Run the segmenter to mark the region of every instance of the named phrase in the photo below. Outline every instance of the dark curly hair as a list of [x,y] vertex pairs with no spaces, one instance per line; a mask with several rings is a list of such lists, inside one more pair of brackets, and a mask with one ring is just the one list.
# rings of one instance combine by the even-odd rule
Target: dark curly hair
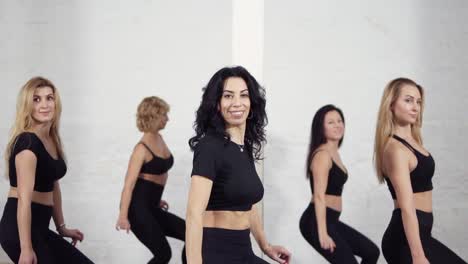
[[260,160],[263,158],[261,153],[262,145],[266,142],[265,127],[268,122],[265,108],[266,104],[265,95],[265,91],[251,74],[244,68],[240,66],[234,67],[225,67],[217,71],[211,78],[206,87],[203,88],[203,93],[202,100],[196,114],[196,119],[193,125],[196,135],[189,140],[189,147],[193,150],[202,137],[208,134],[223,137],[229,140],[230,136],[225,132],[226,126],[225,121],[218,109],[219,102],[220,102],[226,79],[233,77],[238,77],[243,79],[247,85],[249,94],[249,98],[251,103],[249,117],[247,121],[244,142],[246,149],[255,160]]
[[[315,152],[320,145],[324,144],[328,141],[325,136],[324,121],[325,117],[328,112],[334,111],[338,112],[344,124],[345,122],[344,116],[342,110],[331,104],[329,104],[322,107],[318,110],[314,116],[311,129],[309,149],[307,158],[306,163],[306,177],[310,178],[311,174],[310,167]],[[340,147],[343,141],[343,136],[339,141],[338,146]]]

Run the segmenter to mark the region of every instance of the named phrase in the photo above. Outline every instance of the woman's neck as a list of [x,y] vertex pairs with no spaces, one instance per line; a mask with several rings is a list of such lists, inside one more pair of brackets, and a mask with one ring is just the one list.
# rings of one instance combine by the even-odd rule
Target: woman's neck
[[49,123],[45,124],[36,124],[31,127],[31,131],[32,131],[40,137],[38,138],[47,139],[50,135],[51,124]]
[[333,152],[337,153],[339,148],[339,141],[330,140],[326,140],[328,141],[324,144],[324,147],[331,151],[332,152]]
[[240,145],[244,145],[245,130],[245,126],[232,126],[234,127],[227,128],[226,131],[230,136],[230,140]]
[[400,125],[396,124],[394,128],[393,134],[395,134],[400,137],[404,139],[407,139],[412,138],[412,131],[411,126],[410,124],[406,125]]

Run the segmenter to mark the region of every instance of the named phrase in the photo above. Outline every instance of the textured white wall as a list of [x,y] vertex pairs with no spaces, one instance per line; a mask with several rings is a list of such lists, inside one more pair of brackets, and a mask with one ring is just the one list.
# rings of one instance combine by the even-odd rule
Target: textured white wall
[[[63,101],[62,133],[69,162],[69,172],[62,182],[65,217],[68,225],[79,227],[85,234],[85,242],[78,247],[97,263],[146,263],[150,257],[149,251],[132,235],[116,232],[114,228],[122,186],[129,155],[140,135],[135,125],[136,106],[143,97],[151,95],[161,96],[171,105],[170,120],[163,134],[175,157],[175,164],[172,170],[163,199],[169,200],[171,211],[185,218],[185,212],[192,157],[186,142],[193,132],[192,125],[195,110],[201,98],[201,89],[215,71],[231,62],[232,38],[231,2],[212,0],[199,2],[183,1],[8,1],[1,0],[0,5],[0,72],[2,99],[0,106],[0,146],[3,155],[9,128],[13,121],[16,96],[21,85],[31,76],[42,75],[49,77],[60,90]],[[173,251],[173,263],[179,263],[182,243],[170,239]],[[3,210],[9,181],[2,179],[0,186],[0,210]],[[0,262],[8,259],[0,249]],[[4,166],[2,157],[1,168],[3,172]]]
[[[288,244],[294,254],[294,263],[326,263],[308,244],[299,233],[298,220],[311,198],[310,189],[304,173],[311,122],[316,109],[328,103],[332,103],[343,109],[347,123],[345,139],[341,151],[343,159],[350,173],[350,177],[344,192],[344,209],[342,219],[367,235],[380,246],[382,236],[390,217],[392,205],[390,196],[385,186],[378,186],[372,166],[373,137],[378,106],[384,86],[390,79],[400,76],[407,76],[421,83],[427,90],[427,109],[425,113],[423,134],[426,146],[436,159],[436,167],[434,198],[435,225],[433,234],[467,260],[468,231],[465,227],[468,219],[468,183],[465,152],[468,148],[468,144],[464,137],[468,126],[468,117],[464,108],[468,101],[467,83],[468,57],[466,50],[468,43],[468,2],[459,0],[450,2],[432,1],[309,1],[265,1],[265,45],[264,82],[267,90],[270,124],[268,128],[268,144],[266,149],[265,172],[266,195],[264,201],[266,230],[272,240]],[[386,263],[381,255],[380,263]]]
[[[466,169],[463,165],[463,154],[468,145],[462,137],[468,125],[468,119],[463,107],[468,100],[468,92],[463,85],[467,82],[468,55],[463,50],[468,43],[467,18],[467,2],[461,0],[444,3],[437,1],[403,1],[389,2],[362,1],[350,3],[335,1],[264,1],[264,47],[246,45],[233,38],[233,31],[242,27],[242,15],[233,11],[231,1],[145,1],[20,1],[0,0],[0,72],[2,99],[0,106],[0,149],[4,149],[9,128],[14,116],[15,100],[20,86],[32,75],[43,75],[52,79],[60,89],[64,105],[62,132],[69,161],[69,172],[62,182],[65,215],[68,225],[81,228],[86,234],[85,242],[78,246],[97,263],[145,263],[151,255],[134,237],[114,231],[120,193],[129,154],[139,135],[134,125],[135,108],[143,96],[159,95],[171,104],[170,122],[163,133],[176,159],[164,197],[169,201],[173,212],[184,218],[192,156],[186,142],[191,135],[194,112],[200,100],[201,88],[216,70],[256,49],[265,53],[263,63],[251,58],[256,75],[262,75],[267,91],[267,104],[270,121],[264,166],[265,193],[264,208],[266,233],[271,242],[286,245],[294,254],[293,263],[324,263],[299,234],[298,221],[311,196],[304,174],[304,162],[313,114],[320,106],[333,102],[344,110],[348,128],[341,154],[351,175],[345,191],[343,220],[369,236],[378,246],[390,215],[391,200],[385,186],[377,186],[371,163],[373,133],[377,108],[383,87],[389,79],[403,75],[413,78],[425,86],[427,91],[427,108],[425,115],[424,138],[437,163],[434,197],[435,225],[434,234],[466,259],[465,245],[468,241],[468,232],[462,227],[468,218]],[[0,180],[0,211],[4,206],[8,185],[7,180]],[[173,263],[179,263],[180,242],[170,240],[173,247]],[[262,3],[257,1],[254,8],[261,13]],[[0,262],[8,260],[0,249]],[[232,22],[239,21],[239,27],[233,27]],[[2,159],[0,169],[5,169]]]

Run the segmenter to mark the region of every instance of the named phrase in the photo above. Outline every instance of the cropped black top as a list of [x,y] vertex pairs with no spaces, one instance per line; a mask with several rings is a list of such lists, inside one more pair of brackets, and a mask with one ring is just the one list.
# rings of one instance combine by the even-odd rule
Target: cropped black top
[[[433,190],[432,178],[434,174],[435,168],[435,164],[434,160],[430,154],[427,156],[424,155],[410,145],[407,141],[396,135],[393,135],[393,137],[407,147],[413,152],[417,159],[417,165],[410,173],[410,179],[412,188],[414,193],[423,192]],[[385,176],[384,178],[386,181],[390,192],[393,199],[396,199],[396,194],[393,186],[389,178]]]
[[[329,171],[328,176],[327,187],[325,193],[325,194],[330,195],[341,196],[343,191],[344,184],[345,184],[348,178],[348,174],[344,171],[337,165],[333,159],[332,160],[332,166]],[[312,192],[312,194],[314,189],[313,176],[310,179],[310,183]]]
[[155,155],[152,151],[145,143],[141,142],[139,143],[141,144],[147,148],[152,155],[153,157],[151,160],[143,164],[141,168],[140,173],[145,173],[149,174],[158,175],[166,173],[173,165],[174,161],[172,154],[167,158],[162,158],[158,156]]
[[206,210],[211,211],[227,210],[228,211],[247,211],[251,209],[253,204],[257,203],[262,199],[264,192],[263,185],[255,169],[254,161],[252,156],[240,146],[231,141],[219,136],[209,135],[205,135],[198,143],[195,148],[193,162],[192,176],[195,175],[205,177],[213,181],[212,189]]
[[9,174],[10,186],[17,187],[17,178],[15,156],[24,150],[29,150],[33,152],[37,159],[35,175],[34,191],[43,192],[48,192],[53,191],[54,183],[65,175],[67,170],[66,164],[62,157],[60,157],[56,160],[48,153],[42,142],[35,133],[27,132],[23,132],[17,137],[13,147],[9,161]]

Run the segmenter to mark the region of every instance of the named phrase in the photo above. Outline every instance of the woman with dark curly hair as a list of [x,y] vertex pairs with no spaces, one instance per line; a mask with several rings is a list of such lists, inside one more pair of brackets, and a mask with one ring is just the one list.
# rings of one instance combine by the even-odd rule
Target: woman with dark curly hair
[[[167,125],[169,106],[164,100],[154,96],[144,98],[137,108],[137,127],[144,134],[136,145],[130,158],[120,204],[120,211],[116,226],[117,230],[123,229],[127,231],[131,230],[140,241],[151,251],[154,256],[148,263],[169,263],[172,254],[166,236],[175,238],[184,241],[185,237],[185,221],[179,217],[168,212],[168,203],[161,199],[168,176],[168,172],[174,163],[174,159],[160,132]],[[184,251],[182,253],[182,262],[186,263]]]
[[261,159],[262,143],[266,142],[264,128],[267,123],[265,108],[266,102],[263,89],[249,72],[241,66],[222,68],[212,76],[204,91],[201,103],[197,111],[194,126],[196,134],[188,143],[194,152],[192,175],[187,209],[186,236],[188,262],[194,264],[222,263],[226,264],[243,263],[268,263],[253,254],[249,236],[251,232],[264,253],[279,263],[288,263],[290,253],[283,247],[270,245],[266,239],[256,203],[262,199],[264,191],[263,186],[256,172],[254,162]]
[[313,119],[310,138],[309,152],[306,162],[306,175],[309,180],[312,194],[312,200],[303,214],[300,221],[300,230],[304,238],[329,262],[338,264],[343,263],[358,263],[354,255],[360,256],[362,264],[376,264],[379,257],[379,249],[371,240],[339,219],[342,209],[342,193],[344,185],[348,178],[348,172],[344,166],[338,151],[343,141],[345,126],[344,116],[341,110],[333,105],[325,105],[317,111]]

